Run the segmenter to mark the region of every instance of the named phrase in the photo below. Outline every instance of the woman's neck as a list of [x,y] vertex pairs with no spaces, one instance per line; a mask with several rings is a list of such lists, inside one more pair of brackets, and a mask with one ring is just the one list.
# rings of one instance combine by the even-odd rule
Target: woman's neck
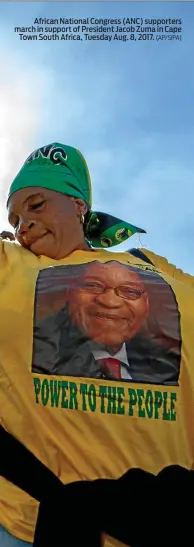
[[85,240],[83,241],[79,244],[75,250],[84,250],[93,252],[92,251],[94,250],[87,241],[88,240]]

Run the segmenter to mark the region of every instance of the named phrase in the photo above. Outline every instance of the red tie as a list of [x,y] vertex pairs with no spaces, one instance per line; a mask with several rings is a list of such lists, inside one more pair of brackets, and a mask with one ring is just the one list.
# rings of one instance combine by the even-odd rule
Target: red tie
[[102,359],[99,359],[98,362],[100,363],[102,371],[103,371],[106,376],[113,378],[121,378],[121,363],[118,359],[112,358],[106,358]]

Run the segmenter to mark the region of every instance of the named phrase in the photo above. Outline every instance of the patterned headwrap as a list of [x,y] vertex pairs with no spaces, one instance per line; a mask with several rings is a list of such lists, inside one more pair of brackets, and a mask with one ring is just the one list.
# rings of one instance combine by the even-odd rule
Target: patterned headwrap
[[55,191],[77,198],[81,198],[88,206],[88,211],[84,226],[85,237],[90,242],[93,247],[111,247],[123,242],[136,233],[146,233],[144,230],[103,212],[96,212],[92,211],[92,192],[90,174],[84,157],[78,150],[72,147],[58,143],[52,143],[36,150],[28,157],[23,166],[11,184],[8,195],[8,201],[12,194],[21,189],[29,187],[40,187]]

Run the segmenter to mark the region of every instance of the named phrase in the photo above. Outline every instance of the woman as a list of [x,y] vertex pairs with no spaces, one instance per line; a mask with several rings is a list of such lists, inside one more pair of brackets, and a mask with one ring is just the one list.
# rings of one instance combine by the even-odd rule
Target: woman
[[[1,320],[0,345],[1,349],[0,370],[1,387],[0,392],[1,427],[0,486],[0,547],[46,547],[115,546],[125,544],[133,546],[188,544],[192,528],[187,497],[192,488],[193,476],[192,418],[193,406],[192,342],[193,322],[193,278],[172,266],[164,259],[148,251],[137,250],[127,253],[109,253],[106,249],[124,241],[134,233],[144,231],[107,214],[92,212],[91,184],[87,165],[82,155],[74,148],[58,143],[53,143],[32,153],[12,183],[8,195],[7,205],[9,221],[14,230],[14,235],[3,232],[2,237],[10,237],[12,243],[1,239],[0,246]],[[87,263],[95,261],[103,264],[111,260],[146,272],[148,279],[155,273],[168,283],[175,296],[177,317],[181,317],[181,333],[184,348],[178,386],[152,386],[136,382],[129,376],[126,383],[118,375],[116,383],[95,379],[44,375],[32,373],[33,320],[38,304],[39,271],[47,270],[49,280],[50,268]],[[132,324],[144,291],[129,283],[127,277],[121,284],[113,271],[109,286],[104,292],[101,302],[105,312],[97,310],[93,319],[98,327],[103,316],[104,329],[109,329],[118,318],[123,327]],[[91,277],[84,289],[88,299],[88,284],[94,295],[99,293],[99,283]],[[57,349],[59,330],[56,322],[52,343]],[[164,343],[169,340],[164,323],[161,327]],[[50,305],[51,315],[57,304],[54,297]],[[114,305],[106,299],[114,294]],[[111,363],[118,367],[119,355]],[[86,342],[84,338],[80,343],[80,350]],[[46,331],[45,340],[50,336]],[[128,365],[130,374],[130,355]],[[52,297],[52,285],[49,290]]]

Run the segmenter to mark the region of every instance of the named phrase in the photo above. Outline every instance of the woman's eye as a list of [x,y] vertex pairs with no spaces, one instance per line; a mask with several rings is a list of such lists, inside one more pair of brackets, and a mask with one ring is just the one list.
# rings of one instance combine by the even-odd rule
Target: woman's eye
[[39,208],[46,202],[42,201],[31,205],[30,207],[33,211],[34,210]]

